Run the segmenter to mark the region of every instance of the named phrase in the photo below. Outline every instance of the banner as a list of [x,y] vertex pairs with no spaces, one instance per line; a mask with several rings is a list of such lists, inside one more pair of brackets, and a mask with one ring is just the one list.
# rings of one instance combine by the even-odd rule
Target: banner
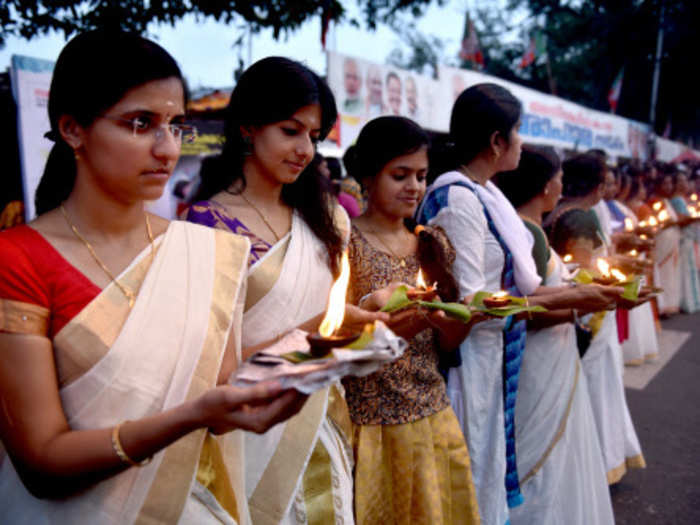
[[54,62],[14,54],[11,59],[11,76],[13,93],[17,106],[17,120],[23,188],[26,222],[31,220],[35,217],[34,195],[53,143],[43,135],[50,130],[47,107],[49,90]]
[[487,82],[498,84],[506,88],[523,103],[523,112],[520,133],[526,142],[582,151],[593,148],[605,150],[610,156],[648,159],[649,127],[645,124],[595,110],[488,75],[470,70],[445,67],[439,68],[439,80],[333,52],[328,52],[328,82],[336,97],[340,115],[340,129],[338,143],[343,150],[352,144],[364,123],[379,115],[397,114],[412,118],[425,128],[439,132],[448,132],[452,104],[463,90],[475,84]]

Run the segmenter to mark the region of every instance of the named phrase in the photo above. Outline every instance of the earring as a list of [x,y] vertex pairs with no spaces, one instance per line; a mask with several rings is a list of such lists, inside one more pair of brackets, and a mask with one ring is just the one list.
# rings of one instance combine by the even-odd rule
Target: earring
[[253,149],[253,143],[252,138],[248,135],[246,135],[242,137],[244,146],[243,149],[243,154],[244,156],[248,156],[252,155]]
[[77,162],[81,159],[80,154],[76,151],[78,150],[73,150],[74,156],[75,161]]
[[545,187],[544,192],[544,193],[546,196],[549,192],[549,188]]

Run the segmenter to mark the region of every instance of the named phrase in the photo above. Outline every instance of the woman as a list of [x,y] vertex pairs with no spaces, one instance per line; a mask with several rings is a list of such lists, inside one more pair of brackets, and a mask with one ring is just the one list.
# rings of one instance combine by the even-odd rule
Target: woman
[[[187,220],[246,235],[253,243],[243,317],[243,357],[266,343],[278,338],[296,327],[317,331],[345,241],[350,233],[348,216],[333,201],[324,178],[308,166],[314,156],[316,143],[327,135],[337,116],[335,101],[326,83],[302,64],[284,58],[270,57],[253,64],[239,79],[226,110],[225,143],[221,155],[207,160],[202,170],[199,199],[189,210]],[[294,523],[333,522],[336,518],[352,524],[352,455],[348,439],[351,434],[345,401],[335,387],[315,393],[298,416],[262,436],[246,435],[246,450],[252,460],[247,467],[247,494],[254,523]],[[348,304],[345,320],[359,327],[376,319],[389,319],[386,314],[366,312]]]
[[[240,327],[236,307],[249,248],[246,240],[182,223],[170,223],[144,212],[144,201],[159,198],[178,158],[181,141],[194,133],[184,122],[185,85],[175,60],[156,44],[133,34],[98,31],[80,35],[67,44],[56,62],[49,98],[50,138],[55,142],[36,195],[38,218],[29,224],[0,233],[0,303],[5,314],[0,321],[0,394],[4,408],[0,416],[0,436],[7,452],[0,471],[0,501],[6,521],[32,523],[121,523],[146,522],[250,523],[243,488],[243,453],[240,433],[228,433],[237,428],[262,432],[296,412],[304,398],[266,383],[247,390],[223,385],[240,358]],[[228,490],[215,495],[193,481],[205,440],[227,464],[218,471]]]
[[[614,300],[612,292],[601,287],[567,291],[538,289],[541,281],[531,254],[532,238],[508,201],[490,180],[498,172],[516,169],[522,142],[518,132],[522,105],[509,91],[495,84],[478,84],[462,92],[453,106],[450,127],[450,147],[435,158],[435,167],[452,170],[439,176],[431,186],[418,212],[419,222],[442,227],[456,250],[456,258],[452,269],[458,284],[459,297],[469,297],[478,291],[503,289],[514,295],[530,295],[537,291],[544,294],[527,297],[530,305],[538,304],[551,309],[562,308],[575,297],[606,307]],[[478,323],[460,347],[461,366],[448,370],[448,395],[467,439],[482,523],[502,525],[508,521],[508,506],[516,506],[522,502],[518,478],[515,449],[514,410],[521,357],[525,342],[525,322],[511,318]]]
[[[595,420],[592,412],[585,375],[581,371],[573,321],[580,313],[568,308],[564,311],[553,311],[545,318],[529,322],[526,349],[524,353],[515,412],[516,446],[524,504],[510,510],[511,524],[610,524],[614,522],[601,451],[595,431]],[[552,148],[524,146],[518,169],[498,175],[498,185],[518,211],[525,225],[534,237],[533,255],[544,286],[561,286],[570,275],[559,256],[550,247],[541,226],[543,214],[552,210],[561,196],[562,186],[561,162]]]
[[[355,470],[355,513],[358,524],[430,523],[435,524],[478,523],[479,519],[467,448],[457,420],[447,398],[444,381],[438,369],[440,346],[446,351],[454,349],[467,333],[463,324],[415,310],[397,314],[390,325],[410,342],[401,358],[367,377],[347,377],[343,382],[354,428]],[[349,292],[352,301],[364,306],[374,298],[369,294],[387,287],[394,281],[414,285],[420,269],[428,282],[438,281],[445,300],[456,300],[446,294],[457,292],[447,268],[455,256],[442,230],[427,228],[418,236],[406,227],[404,221],[412,218],[425,191],[427,170],[428,136],[417,124],[405,117],[379,117],[364,126],[356,143],[345,157],[348,172],[368,190],[368,211],[354,222],[350,243],[351,280]],[[431,330],[431,324],[442,326],[442,331]],[[438,346],[438,333],[443,344]]]
[[[623,369],[623,359],[617,331],[617,324],[614,312],[600,311],[585,319],[594,334],[589,347],[583,348],[582,367],[588,383],[590,397],[609,485],[618,482],[629,468],[643,468],[645,463],[627,405],[622,377]],[[603,242],[599,224],[591,209],[599,200],[604,179],[605,166],[600,157],[590,152],[574,156],[563,163],[563,192],[569,203],[578,202],[580,207],[571,207],[566,211],[558,214],[551,227],[550,239],[555,252],[573,255],[573,261],[587,268],[594,266],[596,257],[607,257],[607,247]]]
[[[649,200],[650,204],[660,202],[664,210],[668,213],[670,226],[664,227],[655,235],[654,261],[659,278],[657,285],[664,289],[657,298],[660,316],[668,316],[680,312],[681,292],[680,254],[681,230],[676,224],[678,219],[677,215],[670,201],[674,191],[674,183],[672,173],[662,172],[659,178],[653,195]],[[659,213],[654,209],[652,213]]]
[[690,191],[687,174],[678,171],[675,178],[675,186],[674,195],[670,200],[671,205],[678,216],[681,235],[679,251],[680,263],[681,293],[680,309],[686,313],[693,313],[700,310],[700,285],[698,281],[698,274],[695,253],[696,231],[695,222],[691,217],[686,198]]

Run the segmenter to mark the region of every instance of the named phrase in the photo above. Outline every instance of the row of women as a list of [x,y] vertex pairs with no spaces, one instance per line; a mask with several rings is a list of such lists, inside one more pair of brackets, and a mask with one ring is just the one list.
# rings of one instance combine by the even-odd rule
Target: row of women
[[[573,253],[581,265],[605,248],[596,229],[580,218],[600,199],[605,165],[595,156],[574,157],[562,170],[552,151],[522,148],[518,134],[521,105],[506,89],[482,83],[463,92],[452,110],[449,147],[440,149],[431,165],[443,173],[426,189],[429,137],[418,125],[402,117],[382,117],[366,124],[348,158],[348,168],[370,195],[367,212],[350,223],[312,163],[316,142],[325,138],[336,118],[335,100],[325,82],[303,65],[281,57],[256,62],[239,79],[226,112],[224,151],[203,163],[199,196],[183,221],[167,221],[144,211],[144,202],[160,196],[178,158],[181,142],[195,135],[185,121],[186,91],[181,73],[172,57],[156,44],[133,34],[94,32],[76,36],[61,52],[54,70],[48,105],[53,148],[36,195],[37,219],[0,234],[0,436],[5,449],[0,470],[0,506],[10,523],[378,523],[593,524],[614,523],[607,483],[644,462],[625,402],[614,308],[631,305],[616,286],[568,286],[568,271],[557,253]],[[410,343],[399,359],[366,378],[349,377],[308,397],[270,381],[241,389],[228,383],[239,362],[294,329],[317,330],[343,250],[349,249],[352,273],[344,324],[352,330],[381,319]],[[547,312],[502,319],[475,313],[469,324],[413,307],[390,316],[380,311],[399,282],[414,286],[420,268],[445,301],[468,301],[479,290],[504,290]],[[542,214],[555,206],[564,185],[567,209],[556,212],[551,249],[541,227]],[[576,325],[588,338],[580,359]],[[505,195],[490,181],[498,173]]]

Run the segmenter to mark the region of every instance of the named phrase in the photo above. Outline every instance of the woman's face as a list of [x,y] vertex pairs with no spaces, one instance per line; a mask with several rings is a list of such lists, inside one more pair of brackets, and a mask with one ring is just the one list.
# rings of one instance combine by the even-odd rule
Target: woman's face
[[687,176],[683,174],[678,174],[676,182],[676,193],[680,195],[684,195],[689,193],[690,187],[688,181]]
[[545,199],[543,212],[547,212],[552,211],[561,197],[563,186],[562,182],[563,172],[561,169],[551,178],[545,187],[544,195]]
[[665,197],[670,197],[673,193],[674,187],[673,178],[669,175],[665,175],[662,180],[660,187],[660,193]]
[[319,139],[321,131],[321,107],[317,104],[312,104],[301,108],[285,120],[257,127],[253,127],[242,130],[252,140],[252,154],[244,160],[244,173],[248,176],[257,176],[262,177],[273,183],[280,184],[289,184],[294,183],[314,157],[316,143]]
[[498,158],[497,172],[513,170],[517,168],[520,160],[522,145],[523,142],[518,130],[520,126],[520,122],[519,120],[511,130],[509,136],[508,144],[504,144],[504,151]]
[[99,116],[89,126],[83,127],[76,125],[74,134],[66,140],[74,146],[78,157],[78,177],[124,203],[156,199],[160,197],[180,155],[181,139],[173,134],[169,125],[183,122],[185,110],[183,85],[180,79],[172,77],[148,82],[127,91],[122,99]]
[[413,216],[426,190],[426,181],[428,166],[427,146],[423,146],[415,152],[397,157],[393,159],[383,167],[381,171],[374,177],[369,187],[369,204],[371,208],[385,215],[395,218],[408,218]]

